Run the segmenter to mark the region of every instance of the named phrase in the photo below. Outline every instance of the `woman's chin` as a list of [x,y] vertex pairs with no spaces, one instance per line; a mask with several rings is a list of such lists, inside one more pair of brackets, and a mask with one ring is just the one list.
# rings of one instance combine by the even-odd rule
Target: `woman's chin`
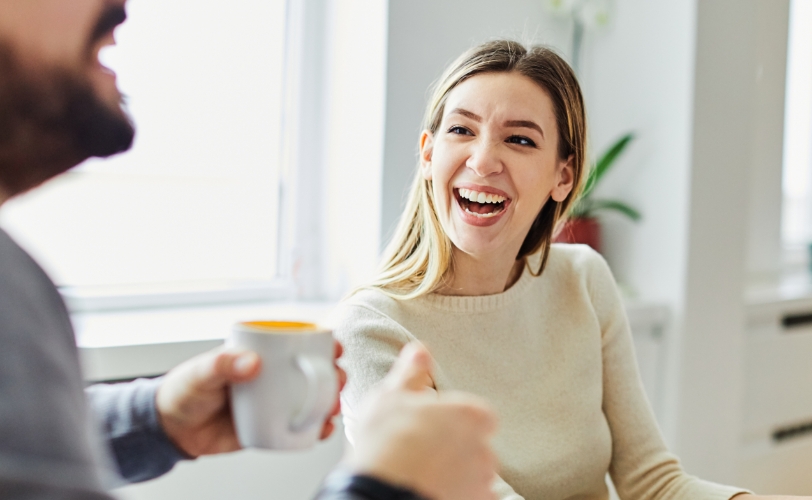
[[501,238],[499,234],[486,234],[481,230],[474,232],[462,228],[450,237],[456,250],[475,258],[479,259],[489,259],[498,258],[503,253],[507,255],[505,248],[505,238]]

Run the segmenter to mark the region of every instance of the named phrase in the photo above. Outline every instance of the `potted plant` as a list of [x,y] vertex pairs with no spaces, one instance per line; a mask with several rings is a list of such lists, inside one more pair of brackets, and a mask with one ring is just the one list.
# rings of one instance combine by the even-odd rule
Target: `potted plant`
[[599,199],[592,196],[593,191],[600,181],[609,170],[634,137],[632,133],[627,133],[618,140],[606,151],[602,154],[597,162],[590,171],[581,194],[570,210],[569,216],[554,238],[554,242],[587,244],[597,251],[601,251],[601,241],[600,226],[595,214],[603,211],[615,211],[634,221],[641,220],[641,215],[636,209],[621,201],[615,200]]

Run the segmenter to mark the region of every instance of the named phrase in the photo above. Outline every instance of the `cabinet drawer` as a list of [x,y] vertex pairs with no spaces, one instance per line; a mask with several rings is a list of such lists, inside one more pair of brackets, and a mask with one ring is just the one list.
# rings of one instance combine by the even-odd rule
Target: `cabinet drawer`
[[748,336],[745,345],[744,425],[745,437],[751,439],[759,439],[782,428],[812,423],[812,326],[805,326],[786,329],[777,325],[770,331],[763,331]]

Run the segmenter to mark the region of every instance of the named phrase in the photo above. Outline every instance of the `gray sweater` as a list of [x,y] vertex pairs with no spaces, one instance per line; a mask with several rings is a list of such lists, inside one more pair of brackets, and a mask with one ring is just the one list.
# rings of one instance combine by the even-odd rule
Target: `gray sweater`
[[[93,386],[85,391],[80,369],[73,331],[64,303],[51,281],[38,265],[0,229],[0,498],[11,498],[107,498],[102,492],[102,483],[117,472],[129,482],[154,478],[168,471],[182,456],[168,440],[158,424],[154,401],[158,380],[141,380],[126,384]],[[117,467],[103,467],[108,452],[112,452]],[[109,442],[109,449],[104,451],[103,441]],[[99,426],[103,435],[99,440]],[[87,410],[88,401],[93,411]]]

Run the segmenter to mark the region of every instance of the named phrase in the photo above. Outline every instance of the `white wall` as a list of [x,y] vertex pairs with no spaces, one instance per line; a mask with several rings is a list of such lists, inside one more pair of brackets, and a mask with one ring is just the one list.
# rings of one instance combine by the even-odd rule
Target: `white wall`
[[605,254],[617,278],[646,300],[663,300],[678,309],[684,280],[690,153],[694,63],[695,3],[691,2],[673,2],[665,0],[623,0],[615,3],[614,19],[609,28],[586,38],[582,81],[585,91],[591,129],[590,137],[592,154],[598,154],[625,132],[634,131],[636,139],[598,189],[596,195],[621,199],[638,208],[644,216],[638,225],[616,215],[604,216]]
[[677,431],[680,455],[690,469],[716,481],[734,482],[741,425],[740,417],[743,383],[744,297],[750,162],[755,98],[756,1],[719,0],[698,3],[692,164],[689,206],[688,256],[678,392]]
[[756,65],[755,69],[756,91],[754,126],[752,144],[752,160],[750,166],[750,204],[748,217],[747,270],[749,281],[773,280],[781,272],[782,252],[781,220],[782,216],[782,184],[785,100],[789,19],[789,1],[758,2],[758,23],[756,29]]

